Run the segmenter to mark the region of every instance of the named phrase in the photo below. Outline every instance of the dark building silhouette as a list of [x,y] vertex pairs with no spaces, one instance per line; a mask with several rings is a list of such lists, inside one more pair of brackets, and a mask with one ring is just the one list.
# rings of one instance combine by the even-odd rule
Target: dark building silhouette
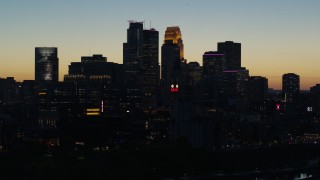
[[316,85],[310,88],[310,94],[312,98],[312,106],[310,106],[314,109],[310,109],[313,111],[318,113],[319,115],[320,111],[320,84],[316,84]]
[[198,87],[200,83],[202,77],[203,71],[203,69],[198,62],[190,62],[187,64],[188,74],[188,85],[191,87]]
[[121,104],[120,100],[120,96],[123,95],[124,84],[123,75],[123,65],[111,62],[107,62],[107,58],[100,55],[89,56],[81,57],[81,62],[71,62],[71,65],[69,65],[69,74],[64,76],[64,81],[68,88],[67,93],[74,97],[70,102],[76,103],[87,104],[91,104],[93,107],[102,109],[105,109],[101,111],[108,112],[119,112]]
[[156,106],[156,96],[158,91],[159,83],[160,72],[159,67],[159,32],[154,29],[146,30],[143,29],[143,22],[129,21],[129,27],[127,30],[127,42],[123,44],[123,54],[124,76],[124,81],[125,81],[128,106],[130,106],[133,108],[139,108],[149,106]]
[[103,57],[102,55],[95,55],[91,56],[85,56],[81,57],[81,62],[71,62],[71,66],[70,64],[69,67],[68,75],[65,76],[65,81],[70,81],[68,80],[76,79],[90,81],[88,80],[101,79],[112,79],[113,82],[121,82],[122,80],[122,65],[115,63],[111,62],[107,62],[107,57]]
[[315,86],[310,87],[310,93],[315,94],[320,94],[320,84],[316,84]]
[[93,56],[82,56],[81,58],[81,62],[83,63],[87,63],[85,62],[90,63],[103,62],[107,62],[107,57],[102,56],[104,55],[93,54]]
[[6,78],[0,78],[0,105],[12,105],[16,102],[17,98],[16,87],[16,82],[13,77],[8,77]]
[[224,70],[224,84],[225,90],[224,88],[225,96],[230,100],[228,101],[233,100],[231,101],[238,99],[246,100],[247,98],[247,85],[249,77],[249,71],[245,68],[241,67],[243,68],[236,70]]
[[180,49],[178,45],[173,43],[170,39],[162,45],[161,50],[161,82],[160,86],[161,90],[161,103],[167,106],[170,105],[174,97],[175,96],[180,93],[179,91],[181,88],[181,84],[179,76],[181,71]]
[[160,71],[159,60],[159,32],[153,28],[149,30],[143,30],[142,61],[142,65],[140,69],[139,70],[139,79],[138,81],[142,96],[142,103],[144,107],[155,107],[157,104],[157,97],[159,90]]
[[241,43],[236,43],[232,41],[227,41],[225,42],[219,42],[218,45],[218,51],[224,54],[225,62],[225,69],[230,70],[236,70],[241,68]]
[[131,21],[129,23],[129,27],[127,30],[127,42],[123,44],[123,58],[124,72],[126,85],[132,87],[137,86],[139,70],[143,63],[142,64],[143,48],[143,22],[139,22]]
[[187,80],[187,69],[186,62],[184,58],[184,54],[182,37],[180,29],[177,25],[172,27],[167,27],[164,38],[164,42],[161,48],[161,96],[163,100],[164,98],[167,104],[171,98],[173,94],[177,95],[178,94],[182,95],[181,91],[185,85]]
[[252,76],[249,78],[248,85],[248,93],[249,101],[252,102],[258,102],[260,103],[266,100],[268,92],[268,80],[266,77],[256,76]]
[[282,93],[284,102],[295,102],[297,99],[300,92],[300,76],[296,74],[292,73],[287,73],[282,76]]
[[58,79],[59,67],[59,62],[57,48],[55,47],[36,47],[35,50],[35,80],[37,83],[44,82],[58,82],[59,78]]
[[225,55],[220,52],[212,51],[208,51],[210,52],[205,52],[203,55],[203,80],[202,78],[203,84],[203,91],[204,99],[209,100],[222,101],[223,99],[224,87],[224,79],[223,75],[224,65],[225,59],[224,61],[224,56]]

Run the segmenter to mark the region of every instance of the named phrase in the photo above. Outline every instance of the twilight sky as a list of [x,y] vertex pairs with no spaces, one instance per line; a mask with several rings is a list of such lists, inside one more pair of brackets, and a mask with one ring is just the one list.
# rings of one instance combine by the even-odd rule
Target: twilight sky
[[145,28],[153,27],[159,31],[161,45],[164,37],[164,32],[167,26],[180,26],[185,48],[185,58],[189,61],[197,61],[202,65],[202,55],[205,51],[216,50],[218,42],[228,41],[228,40],[242,43],[242,66],[250,70],[250,75],[257,75],[266,76],[269,80],[269,87],[281,90],[281,74],[292,72],[300,75],[301,83],[301,89],[306,89],[320,82],[320,0],[198,0],[87,0],[0,0],[0,77],[14,76],[16,80],[34,79],[34,48],[43,46],[52,47],[58,47],[59,65],[59,79],[63,80],[63,75],[67,73],[70,62],[80,61],[80,57],[92,54],[102,54],[108,57],[108,61],[122,63],[122,43],[126,41],[126,30],[128,26],[128,20],[145,21]]

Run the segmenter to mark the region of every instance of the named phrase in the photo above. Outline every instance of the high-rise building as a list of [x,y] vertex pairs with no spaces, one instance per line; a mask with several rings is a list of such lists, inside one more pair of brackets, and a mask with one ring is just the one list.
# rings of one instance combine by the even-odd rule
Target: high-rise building
[[6,78],[0,78],[0,107],[3,104],[10,105],[15,103],[16,97],[16,82],[13,77],[8,77]]
[[225,42],[219,42],[218,45],[218,51],[224,54],[225,60],[225,69],[228,70],[234,70],[241,69],[241,43],[236,43],[232,41],[227,41]]
[[123,56],[124,74],[124,78],[126,90],[126,100],[129,107],[136,108],[141,108],[141,99],[142,95],[138,85],[139,75],[140,68],[142,67],[142,62],[143,40],[143,22],[129,21],[129,27],[127,30],[127,42],[123,44]]
[[225,95],[229,100],[242,99],[246,99],[247,97],[247,85],[249,77],[249,70],[245,69],[247,68],[242,67],[241,69],[235,70],[224,70],[224,91]]
[[137,84],[139,69],[142,65],[143,37],[143,22],[139,22],[131,21],[129,23],[129,27],[127,30],[127,42],[123,44],[123,59],[125,80],[126,84],[132,86],[136,86]]
[[155,107],[157,103],[157,97],[158,93],[160,76],[159,55],[159,32],[153,28],[148,30],[143,30],[143,32],[142,65],[140,69],[139,77],[139,81],[138,81],[142,96],[143,105],[150,107]]
[[198,62],[194,61],[195,62],[190,62],[187,64],[188,76],[188,82],[187,80],[189,87],[194,87],[198,86],[201,80],[203,72],[203,69]]
[[248,85],[248,97],[250,102],[257,102],[261,103],[262,102],[267,99],[266,98],[268,93],[268,80],[266,77],[256,76],[252,76],[249,78]]
[[129,106],[134,107],[140,108],[144,104],[148,106],[151,102],[155,106],[156,95],[159,84],[160,75],[159,64],[159,32],[154,29],[146,30],[143,29],[143,22],[130,21],[129,27],[127,31],[127,42],[123,44],[123,53],[124,75],[124,79],[126,87],[127,97]]
[[180,56],[180,49],[178,45],[174,44],[172,40],[168,40],[162,45],[161,52],[161,95],[162,93],[165,97],[166,96],[170,93],[171,85],[175,85],[178,81],[178,77],[177,70],[180,69],[180,63],[181,65]]
[[[165,33],[164,42],[162,46],[161,59],[161,94],[168,98],[168,93],[175,93],[180,92],[181,88],[184,84],[185,79],[184,78],[187,74],[186,62],[184,59],[184,49],[183,45],[182,36],[180,29],[178,26],[167,27]],[[176,88],[177,85],[180,88]]]
[[55,47],[36,47],[35,50],[35,80],[37,83],[42,82],[58,82],[58,76],[59,62],[57,48]]
[[177,44],[179,46],[180,52],[180,59],[183,60],[184,58],[184,47],[183,43],[182,36],[180,29],[178,26],[174,26],[172,27],[167,27],[166,32],[165,30],[165,35],[164,44],[166,44],[166,40],[167,41],[169,40],[173,42],[173,44]]
[[224,78],[223,80],[224,60],[224,54],[223,54],[219,52],[209,51],[210,52],[205,52],[203,55],[203,94],[205,99],[208,100],[219,100],[217,99],[222,100],[223,88]]
[[283,100],[286,102],[294,102],[296,101],[298,96],[300,92],[300,76],[296,74],[292,73],[287,73],[282,76],[282,90]]
[[74,96],[73,102],[77,102],[82,104],[87,103],[94,104],[97,108],[103,102],[105,112],[116,111],[116,109],[119,109],[120,100],[120,96],[122,92],[123,86],[123,65],[111,62],[107,62],[107,58],[100,55],[89,56],[81,57],[81,62],[71,62],[71,65],[69,65],[69,70],[68,75],[64,75],[64,82],[70,86],[72,91],[67,93]]

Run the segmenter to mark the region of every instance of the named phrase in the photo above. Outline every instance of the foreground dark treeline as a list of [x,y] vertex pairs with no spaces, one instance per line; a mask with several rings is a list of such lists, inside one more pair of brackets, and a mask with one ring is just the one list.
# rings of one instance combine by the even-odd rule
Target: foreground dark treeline
[[27,146],[23,152],[0,153],[0,179],[57,179],[61,180],[66,179],[139,179],[143,178],[152,179],[160,179],[186,177],[203,177],[202,179],[206,179],[205,177],[219,177],[223,179],[236,179],[253,177],[256,175],[274,178],[275,177],[288,177],[288,174],[293,174],[303,172],[310,172],[317,176],[317,172],[320,172],[319,161],[313,161],[319,157],[320,150],[320,146],[316,145],[294,145],[255,149],[220,151],[211,152],[200,150],[194,150],[184,143],[173,143],[175,144],[149,145],[144,145],[140,147],[124,147],[117,150],[102,152],[97,152],[82,150],[67,153],[57,149],[57,150],[48,151],[45,147],[41,147],[35,144]]

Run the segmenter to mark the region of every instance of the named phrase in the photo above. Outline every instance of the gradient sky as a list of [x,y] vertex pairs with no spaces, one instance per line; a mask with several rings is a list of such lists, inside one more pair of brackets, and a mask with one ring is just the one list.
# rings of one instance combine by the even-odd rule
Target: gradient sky
[[34,48],[43,46],[58,47],[59,65],[60,70],[59,79],[63,80],[63,75],[67,73],[70,62],[80,61],[80,57],[91,54],[102,54],[108,57],[108,61],[122,63],[122,43],[126,41],[126,30],[128,26],[128,20],[145,21],[145,27],[149,28],[150,24],[159,31],[160,41],[162,43],[166,26],[180,26],[185,48],[185,58],[189,61],[197,61],[202,65],[202,55],[205,51],[216,50],[217,43],[229,40],[242,43],[242,66],[250,70],[250,75],[257,75],[266,76],[269,80],[269,87],[281,90],[281,74],[292,72],[300,75],[301,83],[301,89],[306,89],[320,82],[320,0],[204,0],[125,0],[7,0],[0,0],[0,77],[12,76],[19,81],[26,79],[34,79]]

